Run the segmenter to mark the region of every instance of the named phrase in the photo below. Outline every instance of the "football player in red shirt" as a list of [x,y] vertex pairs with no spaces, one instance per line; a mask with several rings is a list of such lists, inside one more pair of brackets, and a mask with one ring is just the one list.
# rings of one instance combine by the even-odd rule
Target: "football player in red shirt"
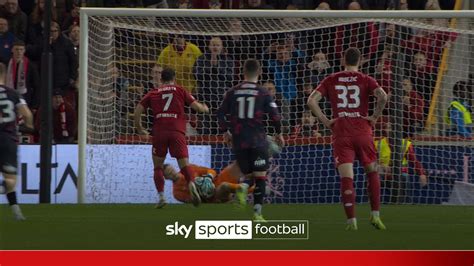
[[154,118],[153,129],[153,150],[152,150],[154,169],[154,177],[155,185],[160,197],[157,207],[162,208],[166,203],[164,196],[164,179],[163,168],[166,155],[169,150],[171,156],[177,159],[181,172],[187,181],[193,204],[197,207],[201,202],[200,197],[193,181],[194,177],[193,168],[189,167],[188,152],[185,133],[186,127],[186,121],[185,106],[189,106],[197,112],[208,113],[210,109],[204,104],[200,103],[189,93],[183,88],[175,84],[175,71],[170,68],[165,68],[162,72],[161,77],[163,84],[146,94],[136,108],[134,114],[135,124],[138,134],[147,136],[150,134],[142,128],[141,117],[142,113],[148,108],[152,109]]
[[[324,79],[309,97],[308,104],[312,111],[324,125],[332,130],[332,140],[333,152],[336,166],[341,177],[341,196],[348,223],[346,230],[357,230],[357,222],[355,216],[355,191],[353,181],[354,176],[353,163],[356,157],[364,168],[368,178],[368,192],[372,211],[370,221],[375,228],[384,230],[385,227],[380,218],[380,179],[376,168],[377,156],[373,140],[372,126],[381,114],[387,101],[387,96],[385,92],[373,78],[358,71],[361,57],[360,51],[356,48],[349,48],[345,51],[344,62],[345,70],[331,75]],[[333,115],[333,119],[328,119],[319,106],[319,101],[324,97],[330,101]],[[374,113],[368,116],[369,98],[372,95],[376,96],[377,101]]]

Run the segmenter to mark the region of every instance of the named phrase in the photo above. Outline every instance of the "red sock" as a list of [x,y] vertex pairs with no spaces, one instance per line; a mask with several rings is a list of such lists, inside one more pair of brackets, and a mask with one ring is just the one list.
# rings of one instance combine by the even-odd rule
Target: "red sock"
[[348,177],[342,177],[341,180],[341,195],[342,201],[347,218],[348,219],[355,218],[355,192],[354,188],[353,179]]
[[195,174],[193,168],[189,166],[185,166],[185,167],[181,169],[181,173],[184,175],[185,179],[187,182],[188,183],[192,181],[194,181]]
[[368,178],[368,193],[370,201],[371,209],[373,211],[379,211],[380,209],[380,186],[381,188],[380,180],[378,172],[371,172],[367,174]]
[[154,181],[156,189],[159,193],[164,191],[164,185],[165,181],[164,177],[163,170],[162,168],[157,167],[155,168],[154,169]]

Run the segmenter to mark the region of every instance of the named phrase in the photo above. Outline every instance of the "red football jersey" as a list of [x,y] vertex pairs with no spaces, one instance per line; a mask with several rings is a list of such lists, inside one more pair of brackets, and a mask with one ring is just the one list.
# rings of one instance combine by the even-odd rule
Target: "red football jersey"
[[184,133],[186,132],[186,122],[185,107],[190,105],[196,100],[191,94],[181,87],[176,85],[163,85],[147,93],[140,103],[142,105],[146,108],[152,108],[154,119],[153,130],[154,132],[166,130],[167,131],[178,131]]
[[333,74],[325,78],[316,89],[319,92],[330,101],[334,120],[337,119],[332,128],[333,137],[342,136],[346,137],[372,134],[372,128],[369,121],[362,118],[368,116],[369,96],[373,94],[374,90],[380,87],[376,80],[369,76],[359,72],[351,71],[343,71]]

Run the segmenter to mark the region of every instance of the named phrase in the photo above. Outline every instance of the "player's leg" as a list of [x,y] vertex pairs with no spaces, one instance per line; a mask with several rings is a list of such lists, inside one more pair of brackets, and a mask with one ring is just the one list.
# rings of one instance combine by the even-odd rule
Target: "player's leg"
[[16,186],[17,175],[13,174],[3,173],[3,177],[5,178],[6,196],[9,204],[11,208],[16,220],[24,220],[26,219],[22,213],[17,201],[16,188],[15,190]]
[[260,148],[252,149],[249,155],[251,164],[252,174],[255,180],[254,201],[254,220],[259,221],[265,221],[262,214],[262,210],[266,189],[267,170],[269,166],[269,156],[267,147],[262,147]]
[[222,182],[216,189],[216,193],[215,195],[218,202],[224,203],[229,201],[232,193],[236,193],[239,188],[240,188],[240,184],[236,184],[227,182]]
[[194,179],[195,175],[193,168],[189,164],[189,156],[186,139],[185,135],[181,133],[178,132],[174,133],[172,138],[169,139],[173,140],[168,145],[171,156],[177,159],[179,168],[185,179],[188,185],[190,195],[191,195],[193,205],[198,207],[201,202],[201,199],[197,189],[194,183]]
[[153,138],[152,157],[153,164],[154,168],[154,174],[153,176],[155,187],[159,196],[159,200],[155,208],[161,208],[166,205],[166,201],[164,195],[164,186],[165,182],[164,173],[164,163],[168,149],[167,142],[168,144],[168,133],[164,132],[158,137]]
[[362,136],[358,139],[357,146],[357,156],[359,160],[364,167],[365,172],[367,176],[367,181],[368,187],[367,187],[371,209],[370,221],[375,228],[382,230],[386,229],[380,218],[380,205],[381,183],[380,178],[377,167],[377,155],[373,141],[372,136]]
[[156,189],[159,195],[159,200],[156,206],[154,207],[159,208],[163,208],[166,204],[166,200],[164,196],[164,186],[165,182],[164,173],[164,165],[165,157],[161,157],[153,155],[152,157],[154,168],[154,175],[153,177]]
[[226,185],[222,188],[227,190],[225,192],[230,194],[235,193],[237,199],[241,207],[245,207],[247,202],[248,186],[247,182],[243,182],[239,184],[240,177],[244,175],[243,174],[237,162],[234,161],[223,169],[219,175],[223,180],[232,180],[232,182],[225,182]]
[[182,157],[180,158],[176,157],[178,161],[178,164],[185,179],[188,185],[188,187],[192,200],[193,205],[198,207],[201,202],[201,199],[198,191],[194,183],[195,172],[194,172],[193,168],[189,165],[189,161],[187,155],[185,156],[187,157]]
[[[251,186],[248,186],[249,183],[253,183],[254,181],[253,175],[251,171],[251,162],[250,157],[251,151],[247,150],[234,150],[234,154],[236,159],[235,164],[241,172],[239,174],[248,176],[251,177],[245,180],[244,181],[245,184],[243,188],[247,189]],[[247,196],[242,194],[238,193],[237,197],[242,207],[246,205],[247,201],[246,200]]]
[[333,144],[333,150],[335,161],[339,174],[341,178],[341,183],[340,187],[341,199],[347,219],[347,225],[346,230],[357,230],[357,222],[355,214],[355,201],[356,197],[353,178],[354,178],[353,163],[355,157],[355,153],[352,144],[351,139],[346,137],[342,137],[334,139]]
[[8,202],[11,207],[16,220],[25,220],[17,201],[16,189],[17,177],[17,144],[12,141],[4,141],[4,139],[0,139],[3,143],[0,148],[1,149],[0,160],[0,171],[3,175],[4,179],[4,183],[6,195]]

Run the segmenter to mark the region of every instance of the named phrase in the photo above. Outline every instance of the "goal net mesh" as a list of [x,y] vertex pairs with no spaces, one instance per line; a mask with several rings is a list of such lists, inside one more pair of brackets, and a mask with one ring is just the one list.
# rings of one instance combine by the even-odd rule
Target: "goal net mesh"
[[[331,151],[331,132],[316,120],[309,111],[306,102],[311,91],[327,76],[342,69],[341,58],[345,49],[357,46],[363,55],[361,71],[374,77],[391,97],[383,116],[374,127],[374,138],[379,155],[379,168],[382,178],[382,199],[384,203],[440,203],[449,201],[455,181],[473,182],[473,143],[470,139],[468,115],[473,99],[471,72],[472,44],[471,19],[347,19],[243,17],[239,18],[206,17],[112,16],[89,16],[88,25],[87,163],[86,196],[88,202],[155,202],[156,194],[152,179],[151,148],[135,133],[132,114],[136,105],[145,94],[160,84],[160,71],[165,67],[175,68],[177,75],[177,82],[210,107],[210,115],[199,115],[188,110],[187,133],[189,144],[194,146],[190,158],[192,163],[205,164],[219,171],[233,160],[231,149],[223,144],[217,123],[216,112],[226,90],[242,80],[242,63],[249,58],[259,59],[264,68],[260,81],[274,96],[282,114],[283,131],[288,144],[280,154],[274,156],[269,173],[269,193],[267,200],[273,203],[336,203],[340,200],[339,181]],[[357,201],[367,202],[366,183],[362,168],[356,163]],[[149,112],[143,119],[144,125],[150,130],[153,120]],[[321,106],[327,115],[331,115],[328,103],[324,101]],[[419,175],[426,175],[428,184],[423,187]],[[453,101],[462,104],[454,106]],[[172,188],[167,184],[167,192]],[[461,120],[466,126],[459,125]]]

